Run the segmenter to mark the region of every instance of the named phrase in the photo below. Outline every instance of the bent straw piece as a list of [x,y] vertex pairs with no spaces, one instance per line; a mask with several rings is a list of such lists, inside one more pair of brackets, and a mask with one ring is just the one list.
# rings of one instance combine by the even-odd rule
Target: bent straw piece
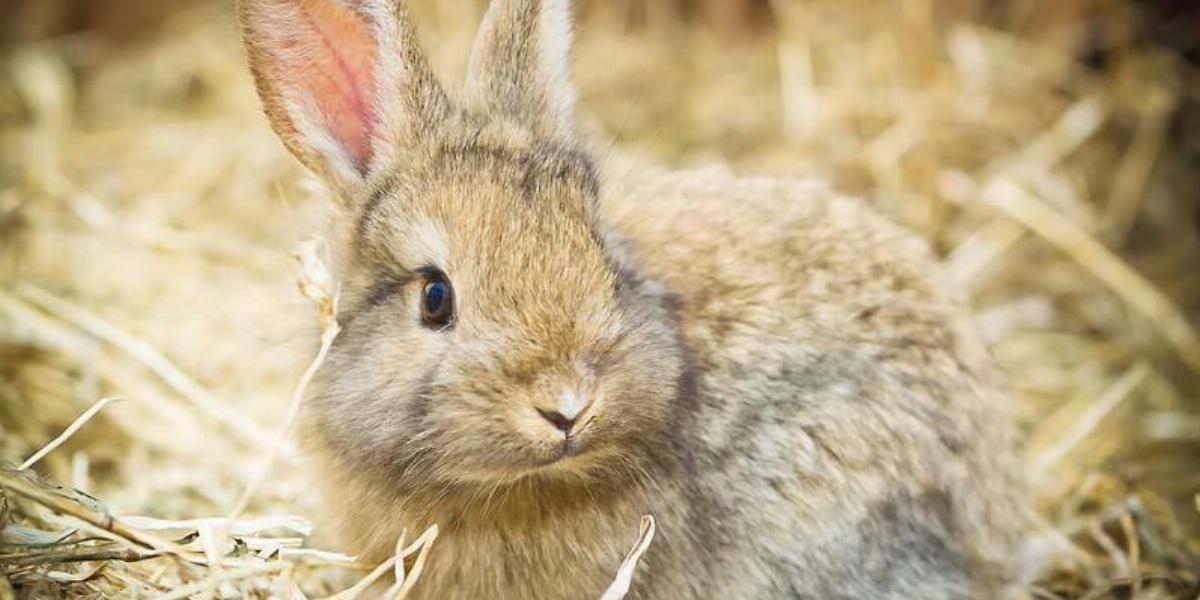
[[184,372],[153,346],[121,329],[97,315],[64,300],[43,289],[26,282],[19,282],[13,289],[17,295],[42,309],[70,322],[91,335],[120,349],[138,361],[155,374],[169,387],[181,395],[209,417],[225,425],[254,447],[264,448],[272,437],[268,432],[246,415],[241,414],[206,389]]
[[119,398],[111,397],[99,400],[73,422],[58,436],[39,450],[19,466],[17,470],[22,471],[27,470],[74,435],[80,428],[108,404],[122,400]]
[[[403,546],[407,530],[403,530],[396,544],[397,549],[395,554],[379,565],[369,574],[353,586],[326,599],[327,600],[355,600],[390,569],[399,577],[397,582],[385,591],[381,597],[387,600],[398,600],[405,597],[416,583],[423,569],[429,550],[439,533],[439,528],[435,523],[427,529],[413,542],[406,547]],[[419,550],[420,551],[411,571],[404,575],[403,560]]]
[[306,565],[321,564],[328,566],[335,566],[355,570],[368,571],[373,568],[357,562],[357,557],[348,555],[340,552],[322,550],[310,548],[292,548],[285,546],[278,549],[278,556],[282,559],[293,558],[299,560],[304,558]]
[[999,179],[987,184],[983,194],[984,201],[1018,222],[1069,256],[1150,321],[1173,348],[1181,360],[1194,371],[1200,372],[1200,338],[1182,311],[1151,283],[1077,225],[1047,206],[1025,189],[1008,179]]
[[644,515],[641,520],[641,525],[638,540],[622,563],[613,582],[599,600],[621,600],[629,591],[636,566],[641,557],[648,548],[654,536],[656,528],[655,520],[652,515]]
[[389,570],[394,568],[395,561],[399,559],[394,555],[380,564],[364,578],[350,588],[329,597],[325,600],[353,600],[357,598]]
[[185,550],[174,544],[130,527],[116,519],[110,514],[97,511],[39,486],[29,480],[20,472],[8,470],[0,470],[0,487],[41,505],[57,513],[73,517],[107,532],[111,533],[126,541],[142,548],[168,553],[188,562],[199,564],[198,559],[188,554]]
[[305,371],[293,391],[286,416],[275,435],[274,440],[253,478],[246,486],[235,502],[228,516],[231,520],[237,518],[246,508],[250,501],[267,477],[281,447],[285,446],[299,416],[307,388],[326,359],[334,341],[341,330],[337,318],[339,295],[338,287],[327,266],[327,260],[321,255],[328,248],[323,238],[312,238],[301,244],[294,256],[300,268],[297,284],[302,294],[317,305],[322,331],[319,351]]
[[309,384],[325,360],[340,329],[336,320],[332,320],[322,335],[321,345],[318,353],[302,376],[294,391],[286,416],[253,479],[246,485],[227,517],[232,520],[240,516],[269,473],[276,459],[279,449],[287,445],[287,437],[293,429],[299,415],[303,399]]
[[419,545],[420,550],[414,563],[412,570],[407,573],[398,592],[392,600],[403,600],[419,580],[431,548],[439,533],[439,527],[435,524],[427,529],[412,545],[401,551],[401,557],[397,560],[402,563],[404,558],[416,551]]
[[28,566],[77,562],[119,561],[128,563],[141,561],[161,557],[164,553],[159,551],[124,548],[75,547],[62,550],[58,550],[15,553],[6,553],[0,557],[0,562],[10,566]]
[[1126,241],[1137,217],[1146,193],[1151,176],[1161,156],[1165,151],[1175,100],[1170,93],[1161,88],[1152,88],[1147,95],[1148,111],[1138,119],[1131,141],[1117,164],[1110,185],[1110,193],[1104,209],[1103,224],[1112,241],[1122,243]]
[[393,576],[396,583],[384,593],[382,597],[386,600],[392,600],[398,595],[404,584],[406,573],[404,554],[405,543],[407,535],[407,528],[403,528],[399,537],[396,543],[395,554],[398,558],[395,562]]
[[1026,234],[1026,229],[1020,225],[998,216],[969,235],[958,244],[944,261],[946,270],[955,282],[969,290],[976,286],[981,274]]
[[1030,462],[1029,471],[1035,479],[1042,476],[1063,458],[1093,431],[1103,419],[1112,413],[1145,379],[1152,371],[1146,363],[1138,363],[1125,372],[1121,377],[1107,387],[1101,395],[1087,407],[1059,438],[1058,442],[1035,457]]
[[1136,598],[1141,597],[1141,582],[1140,547],[1137,530],[1131,512],[1125,512],[1119,519],[1128,549],[1128,563],[1130,567],[1130,576],[1134,581],[1131,597]]
[[1104,123],[1109,110],[1104,101],[1094,95],[1080,99],[1065,110],[1054,124],[1027,144],[1017,155],[1008,158],[1010,168],[1033,164],[1044,168],[1057,164],[1080,147],[1096,133]]
[[256,534],[269,529],[283,529],[304,536],[311,535],[312,524],[306,520],[295,516],[283,515],[241,520],[233,520],[225,518],[207,518],[176,520],[159,519],[150,517],[129,515],[118,517],[123,523],[141,530],[196,530],[203,526],[215,526],[235,535],[245,535]]

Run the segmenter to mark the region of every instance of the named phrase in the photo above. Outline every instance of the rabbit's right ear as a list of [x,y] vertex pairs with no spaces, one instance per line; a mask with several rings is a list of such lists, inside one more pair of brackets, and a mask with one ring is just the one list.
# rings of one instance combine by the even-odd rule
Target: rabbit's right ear
[[467,84],[476,101],[491,111],[512,117],[541,134],[568,140],[573,136],[576,93],[570,79],[570,63],[572,28],[570,0],[491,0],[472,49]]
[[400,153],[443,120],[449,109],[446,97],[430,71],[403,6],[396,5],[396,0],[239,0],[239,15],[252,73],[271,125],[291,152],[345,196],[359,188],[363,181],[382,165],[392,163]]

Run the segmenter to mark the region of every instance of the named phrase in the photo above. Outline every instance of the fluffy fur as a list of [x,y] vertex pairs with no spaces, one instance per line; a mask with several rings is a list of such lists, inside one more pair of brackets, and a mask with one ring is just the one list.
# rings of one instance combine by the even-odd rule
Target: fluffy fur
[[[736,178],[718,170],[639,174],[619,182],[606,182],[570,125],[574,95],[567,78],[569,24],[564,0],[496,0],[476,42],[466,97],[452,103],[429,74],[403,11],[380,0],[318,8],[335,0],[242,0],[243,21],[252,66],[270,118],[294,154],[333,182],[340,196],[337,242],[344,326],[309,402],[306,431],[328,499],[330,519],[350,548],[376,560],[389,554],[402,528],[442,527],[432,559],[414,593],[421,598],[598,598],[635,538],[639,515],[655,514],[659,533],[636,573],[632,598],[981,598],[998,596],[1011,582],[1010,556],[1025,523],[1003,404],[982,349],[958,301],[948,294],[923,243],[856,202],[812,181]],[[321,110],[322,77],[296,77],[285,50],[299,46],[312,53],[305,69],[340,64],[319,53],[368,51],[349,62],[374,65],[357,83],[375,103],[366,113],[370,144],[357,147]],[[419,305],[423,268],[442,270],[455,288],[456,319],[444,329],[422,326]],[[324,14],[361,21],[348,29],[387,37],[340,47],[312,43]],[[281,108],[315,95],[313,127],[298,128]],[[353,169],[329,168],[330,148],[369,147]],[[549,410],[577,417],[568,437],[540,413]],[[286,28],[298,13],[318,25]]]

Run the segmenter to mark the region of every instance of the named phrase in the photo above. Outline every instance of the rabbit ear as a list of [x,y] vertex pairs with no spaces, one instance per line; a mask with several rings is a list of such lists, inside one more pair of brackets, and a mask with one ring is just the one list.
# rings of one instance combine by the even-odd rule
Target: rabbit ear
[[256,85],[272,126],[289,150],[307,166],[343,192],[356,188],[377,168],[433,127],[448,113],[446,97],[430,72],[404,8],[391,0],[240,0],[239,12],[244,39]]
[[540,133],[569,139],[573,135],[574,121],[575,90],[570,81],[571,12],[569,0],[492,0],[473,46],[469,69],[468,86],[477,102],[481,102],[486,109],[513,117]]

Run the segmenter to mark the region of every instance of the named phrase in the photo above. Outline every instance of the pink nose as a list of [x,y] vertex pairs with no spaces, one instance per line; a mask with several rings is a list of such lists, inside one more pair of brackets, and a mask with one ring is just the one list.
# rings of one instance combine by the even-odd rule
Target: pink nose
[[567,417],[556,411],[549,411],[538,409],[539,414],[558,429],[565,433],[570,431],[575,421],[574,419]]

